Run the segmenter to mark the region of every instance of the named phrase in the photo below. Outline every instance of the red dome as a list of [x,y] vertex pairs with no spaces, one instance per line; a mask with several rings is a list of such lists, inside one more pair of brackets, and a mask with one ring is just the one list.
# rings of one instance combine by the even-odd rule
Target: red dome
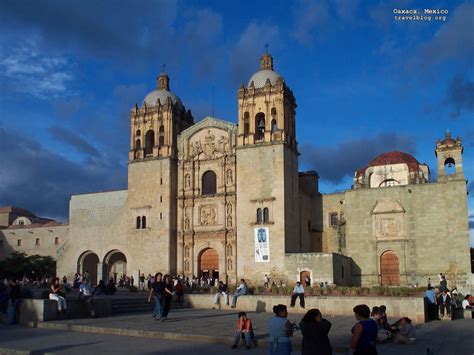
[[373,166],[390,165],[404,163],[408,165],[410,171],[419,171],[419,162],[412,156],[406,153],[395,151],[393,152],[388,152],[381,155],[375,158],[369,162],[368,167]]

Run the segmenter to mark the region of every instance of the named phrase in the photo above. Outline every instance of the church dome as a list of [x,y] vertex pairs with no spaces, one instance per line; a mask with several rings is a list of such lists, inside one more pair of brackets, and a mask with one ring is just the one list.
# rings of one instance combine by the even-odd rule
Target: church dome
[[248,83],[248,87],[250,87],[252,82],[254,83],[254,87],[256,88],[260,88],[264,87],[265,84],[267,79],[269,79],[271,84],[271,85],[275,85],[278,78],[281,78],[280,74],[276,73],[275,71],[266,69],[262,69],[257,72],[250,78]]
[[157,104],[158,99],[160,100],[161,104],[165,104],[168,98],[170,98],[173,104],[175,104],[179,107],[183,107],[181,101],[178,96],[177,96],[173,93],[167,90],[155,90],[146,95],[146,96],[143,102],[146,103],[147,107],[156,106]]
[[266,53],[260,58],[260,70],[253,74],[249,80],[247,86],[251,87],[253,81],[254,88],[263,88],[268,78],[271,85],[275,85],[279,78],[283,80],[282,76],[273,70],[273,59],[270,54]]
[[397,151],[387,152],[380,155],[369,162],[368,167],[375,166],[392,165],[397,164],[401,164],[406,163],[410,171],[416,171],[420,169],[420,164],[414,157],[409,154]]
[[178,96],[177,96],[169,90],[169,76],[165,73],[160,73],[157,79],[157,89],[147,94],[143,102],[148,107],[156,106],[159,100],[162,105],[166,103],[168,98],[170,98],[172,103],[179,108],[183,107],[182,103]]

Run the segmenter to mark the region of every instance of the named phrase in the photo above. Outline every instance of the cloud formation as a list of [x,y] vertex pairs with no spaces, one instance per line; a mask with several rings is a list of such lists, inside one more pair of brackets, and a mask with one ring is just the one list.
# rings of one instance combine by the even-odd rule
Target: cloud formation
[[87,164],[74,163],[58,154],[48,150],[35,140],[13,131],[0,128],[0,159],[2,166],[0,173],[0,200],[3,205],[13,205],[28,209],[38,215],[66,220],[68,216],[69,199],[72,194],[126,188],[126,167],[110,162],[106,159],[96,160],[87,160]]
[[396,133],[383,133],[373,137],[366,137],[342,142],[336,145],[322,146],[315,146],[311,144],[303,144],[300,148],[302,163],[310,169],[317,171],[322,180],[337,184],[342,182],[344,178],[352,177],[356,169],[366,166],[368,162],[377,156],[385,152],[392,151],[400,151],[411,154],[415,153],[416,143],[415,137]]
[[81,136],[65,128],[55,125],[56,126],[51,126],[48,130],[54,139],[65,143],[73,147],[78,151],[84,154],[95,157],[99,156],[99,151],[95,148]]
[[293,33],[293,37],[302,45],[312,47],[316,36],[315,31],[326,26],[330,20],[329,5],[324,1],[298,0],[293,9],[293,15],[295,26]]
[[452,108],[451,117],[456,118],[460,116],[463,111],[474,112],[474,81],[469,79],[463,74],[456,74],[449,84],[445,100],[445,103],[449,104]]
[[11,90],[23,94],[42,99],[54,97],[69,96],[71,93],[68,87],[69,82],[74,78],[69,69],[69,62],[64,56],[51,56],[40,52],[35,39],[30,39],[12,46],[0,45],[0,79],[7,92]]

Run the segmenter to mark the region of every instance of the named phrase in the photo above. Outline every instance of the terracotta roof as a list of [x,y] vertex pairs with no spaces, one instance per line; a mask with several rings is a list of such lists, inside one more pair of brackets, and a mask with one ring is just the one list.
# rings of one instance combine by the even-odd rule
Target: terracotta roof
[[403,152],[395,151],[387,152],[380,155],[370,161],[366,167],[356,170],[356,177],[363,175],[368,167],[398,164],[402,164],[404,163],[408,165],[409,171],[416,171],[420,170],[420,164],[414,157],[409,154]]

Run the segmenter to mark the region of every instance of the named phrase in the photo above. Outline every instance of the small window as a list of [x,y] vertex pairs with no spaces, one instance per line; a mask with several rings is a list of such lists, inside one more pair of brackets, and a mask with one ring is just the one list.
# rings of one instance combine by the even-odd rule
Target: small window
[[165,139],[163,135],[162,134],[159,138],[159,146],[163,146],[165,143]]
[[160,185],[163,185],[163,180],[164,179],[160,178]]
[[18,224],[21,225],[25,225],[24,221],[22,220],[20,220]]
[[140,137],[141,135],[141,130],[137,130],[136,133],[136,137]]
[[331,213],[329,214],[329,218],[330,226],[337,226],[338,224],[338,214],[336,211],[335,213]]
[[444,163],[444,171],[445,175],[452,175],[456,173],[456,172],[455,160],[454,159],[450,157],[451,158],[446,159]]
[[249,121],[250,117],[249,112],[245,112],[244,115],[244,134],[246,137],[249,133]]
[[257,224],[261,224],[262,222],[262,212],[261,208],[258,208],[257,211]]
[[40,238],[36,238],[35,243],[36,246],[39,246],[40,244]]
[[141,218],[140,216],[136,218],[136,229],[140,229],[141,227]]
[[21,246],[22,245],[22,241],[23,240],[19,239],[17,241],[17,246]]
[[143,229],[147,228],[146,221],[146,216],[142,216],[141,219],[141,228]]
[[271,129],[272,133],[275,133],[277,130],[277,125],[276,120],[272,120],[271,125]]
[[265,114],[261,112],[255,116],[255,138],[256,140],[260,140],[264,139],[265,129]]
[[207,171],[203,174],[202,179],[202,195],[211,195],[216,194],[216,174],[212,171]]
[[162,220],[162,212],[160,212],[160,220]]
[[162,124],[159,129],[159,132],[162,133],[164,132],[164,127]]
[[59,237],[55,237],[54,243],[56,244],[54,245],[59,245],[60,243],[60,238]]
[[160,196],[160,203],[162,203],[162,196]]
[[269,210],[268,208],[264,208],[263,211],[263,223],[269,223]]
[[135,143],[135,147],[137,150],[141,149],[141,143],[140,139],[137,139]]

